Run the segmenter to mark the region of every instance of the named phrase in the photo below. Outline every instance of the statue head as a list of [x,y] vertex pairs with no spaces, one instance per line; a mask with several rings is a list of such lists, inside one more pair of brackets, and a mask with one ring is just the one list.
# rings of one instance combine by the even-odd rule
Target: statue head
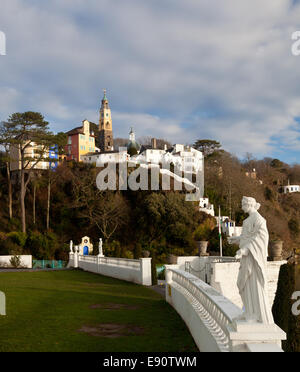
[[244,212],[248,213],[252,211],[257,211],[260,207],[260,203],[257,203],[255,199],[251,197],[248,197],[244,196],[242,200],[242,208],[244,211]]

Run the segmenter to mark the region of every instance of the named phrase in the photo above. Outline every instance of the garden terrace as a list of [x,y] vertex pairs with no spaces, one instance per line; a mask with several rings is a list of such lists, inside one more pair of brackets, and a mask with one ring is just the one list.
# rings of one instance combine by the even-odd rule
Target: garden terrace
[[186,326],[174,309],[166,303],[164,298],[150,288],[78,270],[68,270],[64,271],[38,272],[14,272],[0,273],[0,289],[6,294],[7,304],[7,316],[0,317],[0,351],[34,351],[111,352],[115,351],[122,352],[194,352],[198,350]]

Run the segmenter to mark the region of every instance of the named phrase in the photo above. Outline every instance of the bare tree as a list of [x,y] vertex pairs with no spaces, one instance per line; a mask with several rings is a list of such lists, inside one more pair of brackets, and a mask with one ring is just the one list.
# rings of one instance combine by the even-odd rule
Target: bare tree
[[101,191],[96,188],[95,176],[90,172],[90,175],[83,178],[74,176],[73,183],[74,207],[78,209],[80,217],[87,219],[91,226],[95,226],[98,228],[105,240],[109,240],[116,231],[127,222],[129,214],[129,208],[125,200],[120,193],[110,191],[106,192]]

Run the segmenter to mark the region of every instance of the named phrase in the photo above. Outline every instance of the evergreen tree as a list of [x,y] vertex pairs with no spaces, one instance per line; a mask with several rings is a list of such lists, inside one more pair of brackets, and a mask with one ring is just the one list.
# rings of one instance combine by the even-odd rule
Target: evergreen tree
[[[20,183],[20,199],[21,211],[22,229],[23,233],[26,233],[26,216],[25,199],[32,172],[39,162],[49,160],[47,156],[50,146],[54,145],[55,142],[53,134],[49,132],[48,125],[49,124],[40,113],[34,112],[26,112],[22,113],[15,113],[10,116],[7,121],[2,123],[2,134],[7,139],[7,143],[10,148],[10,161],[19,163]],[[34,155],[28,153],[31,146],[34,150]],[[14,160],[13,153],[18,154]]]

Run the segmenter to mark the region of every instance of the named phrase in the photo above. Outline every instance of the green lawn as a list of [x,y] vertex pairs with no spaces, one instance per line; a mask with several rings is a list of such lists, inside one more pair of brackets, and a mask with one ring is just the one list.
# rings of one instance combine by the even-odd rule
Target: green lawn
[[[110,352],[117,351],[121,352],[132,351],[163,352],[198,351],[191,336],[184,323],[172,307],[167,304],[161,296],[150,289],[145,287],[81,271],[73,270],[71,271],[34,272],[0,273],[0,290],[5,292],[7,301],[7,316],[0,318],[0,351],[76,351]],[[109,328],[106,337],[98,329],[107,323]],[[120,327],[114,333],[110,331],[111,327]],[[81,332],[82,328],[89,332]]]

